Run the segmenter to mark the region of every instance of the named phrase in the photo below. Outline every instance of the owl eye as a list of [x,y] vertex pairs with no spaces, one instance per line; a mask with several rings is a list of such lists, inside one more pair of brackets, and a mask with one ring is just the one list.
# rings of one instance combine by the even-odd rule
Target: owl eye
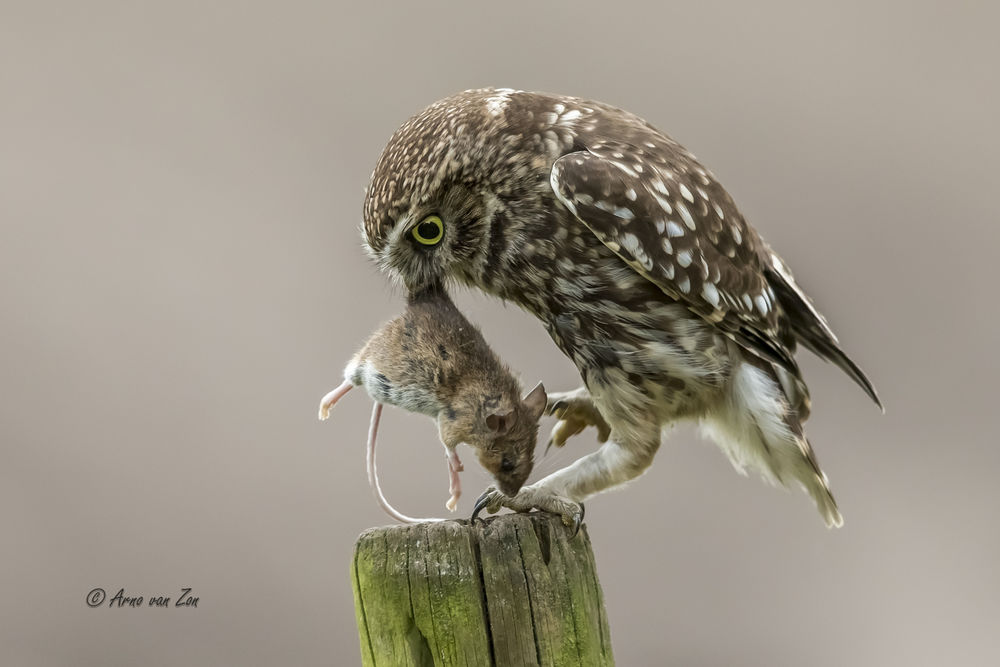
[[413,237],[420,243],[426,245],[435,245],[440,242],[443,236],[443,223],[439,216],[434,215],[430,215],[418,224],[412,231]]

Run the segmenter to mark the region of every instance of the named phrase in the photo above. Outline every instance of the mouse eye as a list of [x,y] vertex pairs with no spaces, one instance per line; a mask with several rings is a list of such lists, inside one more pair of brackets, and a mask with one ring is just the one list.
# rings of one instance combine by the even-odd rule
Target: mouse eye
[[412,231],[413,237],[420,243],[426,245],[435,245],[440,242],[443,237],[443,223],[440,217],[436,215],[430,215],[423,219]]
[[513,460],[506,456],[504,456],[501,461],[500,468],[501,472],[510,472],[514,470],[515,464]]

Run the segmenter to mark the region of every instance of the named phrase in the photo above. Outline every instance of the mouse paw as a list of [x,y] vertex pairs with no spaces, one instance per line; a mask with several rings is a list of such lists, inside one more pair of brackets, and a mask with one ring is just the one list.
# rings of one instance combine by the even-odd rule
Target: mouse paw
[[556,416],[559,420],[553,428],[545,452],[553,445],[563,447],[569,438],[580,433],[588,426],[595,426],[598,430],[598,441],[602,443],[606,442],[610,435],[610,427],[598,411],[586,389],[582,387],[576,390],[568,392],[560,392],[549,394],[544,414]]
[[329,416],[331,408],[349,391],[353,388],[352,382],[346,381],[324,396],[320,404],[318,415],[320,420],[327,420]]
[[485,509],[490,514],[496,513],[503,507],[519,512],[527,512],[533,509],[559,515],[565,525],[571,528],[575,537],[583,521],[585,510],[584,505],[541,487],[532,486],[524,487],[513,497],[507,496],[491,485],[477,500],[471,520],[475,521],[481,511]]

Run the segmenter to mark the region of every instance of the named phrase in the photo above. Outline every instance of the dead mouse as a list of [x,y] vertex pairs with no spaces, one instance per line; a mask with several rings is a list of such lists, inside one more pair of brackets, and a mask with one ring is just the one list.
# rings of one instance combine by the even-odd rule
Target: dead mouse
[[447,450],[451,497],[446,505],[453,512],[461,492],[458,474],[463,468],[454,447],[463,442],[475,449],[481,465],[493,475],[501,491],[511,497],[517,493],[532,470],[539,420],[546,406],[546,394],[541,382],[522,399],[520,383],[487,344],[478,328],[471,324],[458,309],[440,286],[410,296],[405,312],[378,329],[344,368],[345,382],[322,399],[318,417],[326,419],[332,406],[354,386],[363,386],[375,401],[368,446],[369,478],[381,506],[404,523],[418,521],[394,511],[382,495],[375,473],[374,448],[382,403],[434,417],[438,425],[440,438]]

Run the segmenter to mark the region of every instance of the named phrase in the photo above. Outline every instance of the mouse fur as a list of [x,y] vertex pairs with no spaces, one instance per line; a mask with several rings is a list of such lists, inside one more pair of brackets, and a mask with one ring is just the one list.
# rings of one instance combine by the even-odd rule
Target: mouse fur
[[488,345],[479,330],[465,318],[442,288],[434,287],[410,295],[404,313],[385,324],[374,333],[345,368],[345,379],[356,386],[363,386],[374,400],[433,417],[437,422],[441,441],[451,453],[460,442],[475,448],[480,464],[493,475],[502,491],[509,496],[516,494],[531,473],[538,430],[538,420],[545,410],[546,394],[541,382],[522,399],[520,382]]

